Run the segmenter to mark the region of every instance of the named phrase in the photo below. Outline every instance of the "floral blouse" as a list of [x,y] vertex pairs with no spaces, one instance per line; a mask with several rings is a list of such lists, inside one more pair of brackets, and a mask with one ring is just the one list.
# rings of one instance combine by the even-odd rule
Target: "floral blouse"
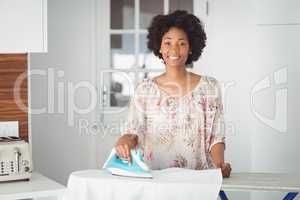
[[153,79],[147,79],[138,85],[129,106],[128,120],[125,133],[138,135],[139,139],[138,144],[142,150],[146,164],[152,169],[162,169],[170,167],[177,167],[201,170],[202,169],[214,168],[211,157],[209,153],[213,145],[217,143],[224,143],[224,129],[223,110],[220,87],[216,79],[206,76],[201,76],[200,80],[196,87],[182,97],[169,96],[165,91],[161,90]]

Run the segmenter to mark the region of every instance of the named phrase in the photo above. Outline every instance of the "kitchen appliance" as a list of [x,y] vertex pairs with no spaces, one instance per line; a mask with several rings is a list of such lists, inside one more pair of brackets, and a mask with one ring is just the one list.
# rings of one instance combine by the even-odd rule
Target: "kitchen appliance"
[[6,136],[8,137],[0,137],[0,182],[8,181],[25,180],[29,180],[31,176],[32,172],[32,160],[29,145],[27,142],[18,137],[10,136]]

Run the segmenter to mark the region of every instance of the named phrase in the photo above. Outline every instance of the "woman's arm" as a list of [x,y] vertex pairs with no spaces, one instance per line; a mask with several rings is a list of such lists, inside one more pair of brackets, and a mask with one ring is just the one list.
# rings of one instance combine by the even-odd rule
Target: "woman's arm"
[[212,159],[212,160],[214,164],[217,168],[221,168],[223,177],[229,177],[231,172],[231,167],[229,163],[225,163],[224,160],[224,153],[225,147],[224,143],[218,143],[214,145],[213,145],[210,152]]
[[220,166],[220,164],[224,163],[224,153],[225,147],[224,143],[218,143],[214,145],[213,145],[210,152],[213,162],[216,166]]
[[223,177],[228,177],[230,176],[231,168],[229,163],[225,163],[224,159],[225,143],[225,130],[221,128],[223,127],[224,129],[224,113],[222,101],[221,88],[219,83],[215,79],[214,84],[215,82],[215,96],[216,96],[214,104],[216,105],[216,110],[213,123],[211,137],[213,138],[210,143],[210,147],[209,150],[213,163],[217,168],[221,168]]

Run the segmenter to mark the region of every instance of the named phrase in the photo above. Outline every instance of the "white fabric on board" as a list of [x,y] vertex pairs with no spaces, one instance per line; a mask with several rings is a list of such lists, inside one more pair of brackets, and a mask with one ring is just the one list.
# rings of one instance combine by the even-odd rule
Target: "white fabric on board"
[[152,171],[153,179],[134,178],[115,176],[111,175],[108,171],[102,170],[92,170],[80,171],[72,173],[69,178],[67,192],[64,199],[67,200],[170,200],[168,199],[177,200],[183,200],[187,199],[192,200],[197,200],[202,199],[209,200],[213,200],[217,199],[219,191],[220,191],[222,182],[222,175],[220,169],[198,170],[194,170],[179,168],[169,168],[162,170],[156,170]]

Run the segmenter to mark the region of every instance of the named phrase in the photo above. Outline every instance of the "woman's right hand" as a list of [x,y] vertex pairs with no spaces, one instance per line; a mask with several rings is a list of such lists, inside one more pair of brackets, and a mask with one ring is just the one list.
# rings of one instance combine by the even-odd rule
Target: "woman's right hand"
[[116,154],[120,159],[127,160],[130,165],[131,163],[131,159],[130,150],[136,147],[138,139],[138,136],[136,135],[130,134],[126,134],[119,138],[115,145]]

